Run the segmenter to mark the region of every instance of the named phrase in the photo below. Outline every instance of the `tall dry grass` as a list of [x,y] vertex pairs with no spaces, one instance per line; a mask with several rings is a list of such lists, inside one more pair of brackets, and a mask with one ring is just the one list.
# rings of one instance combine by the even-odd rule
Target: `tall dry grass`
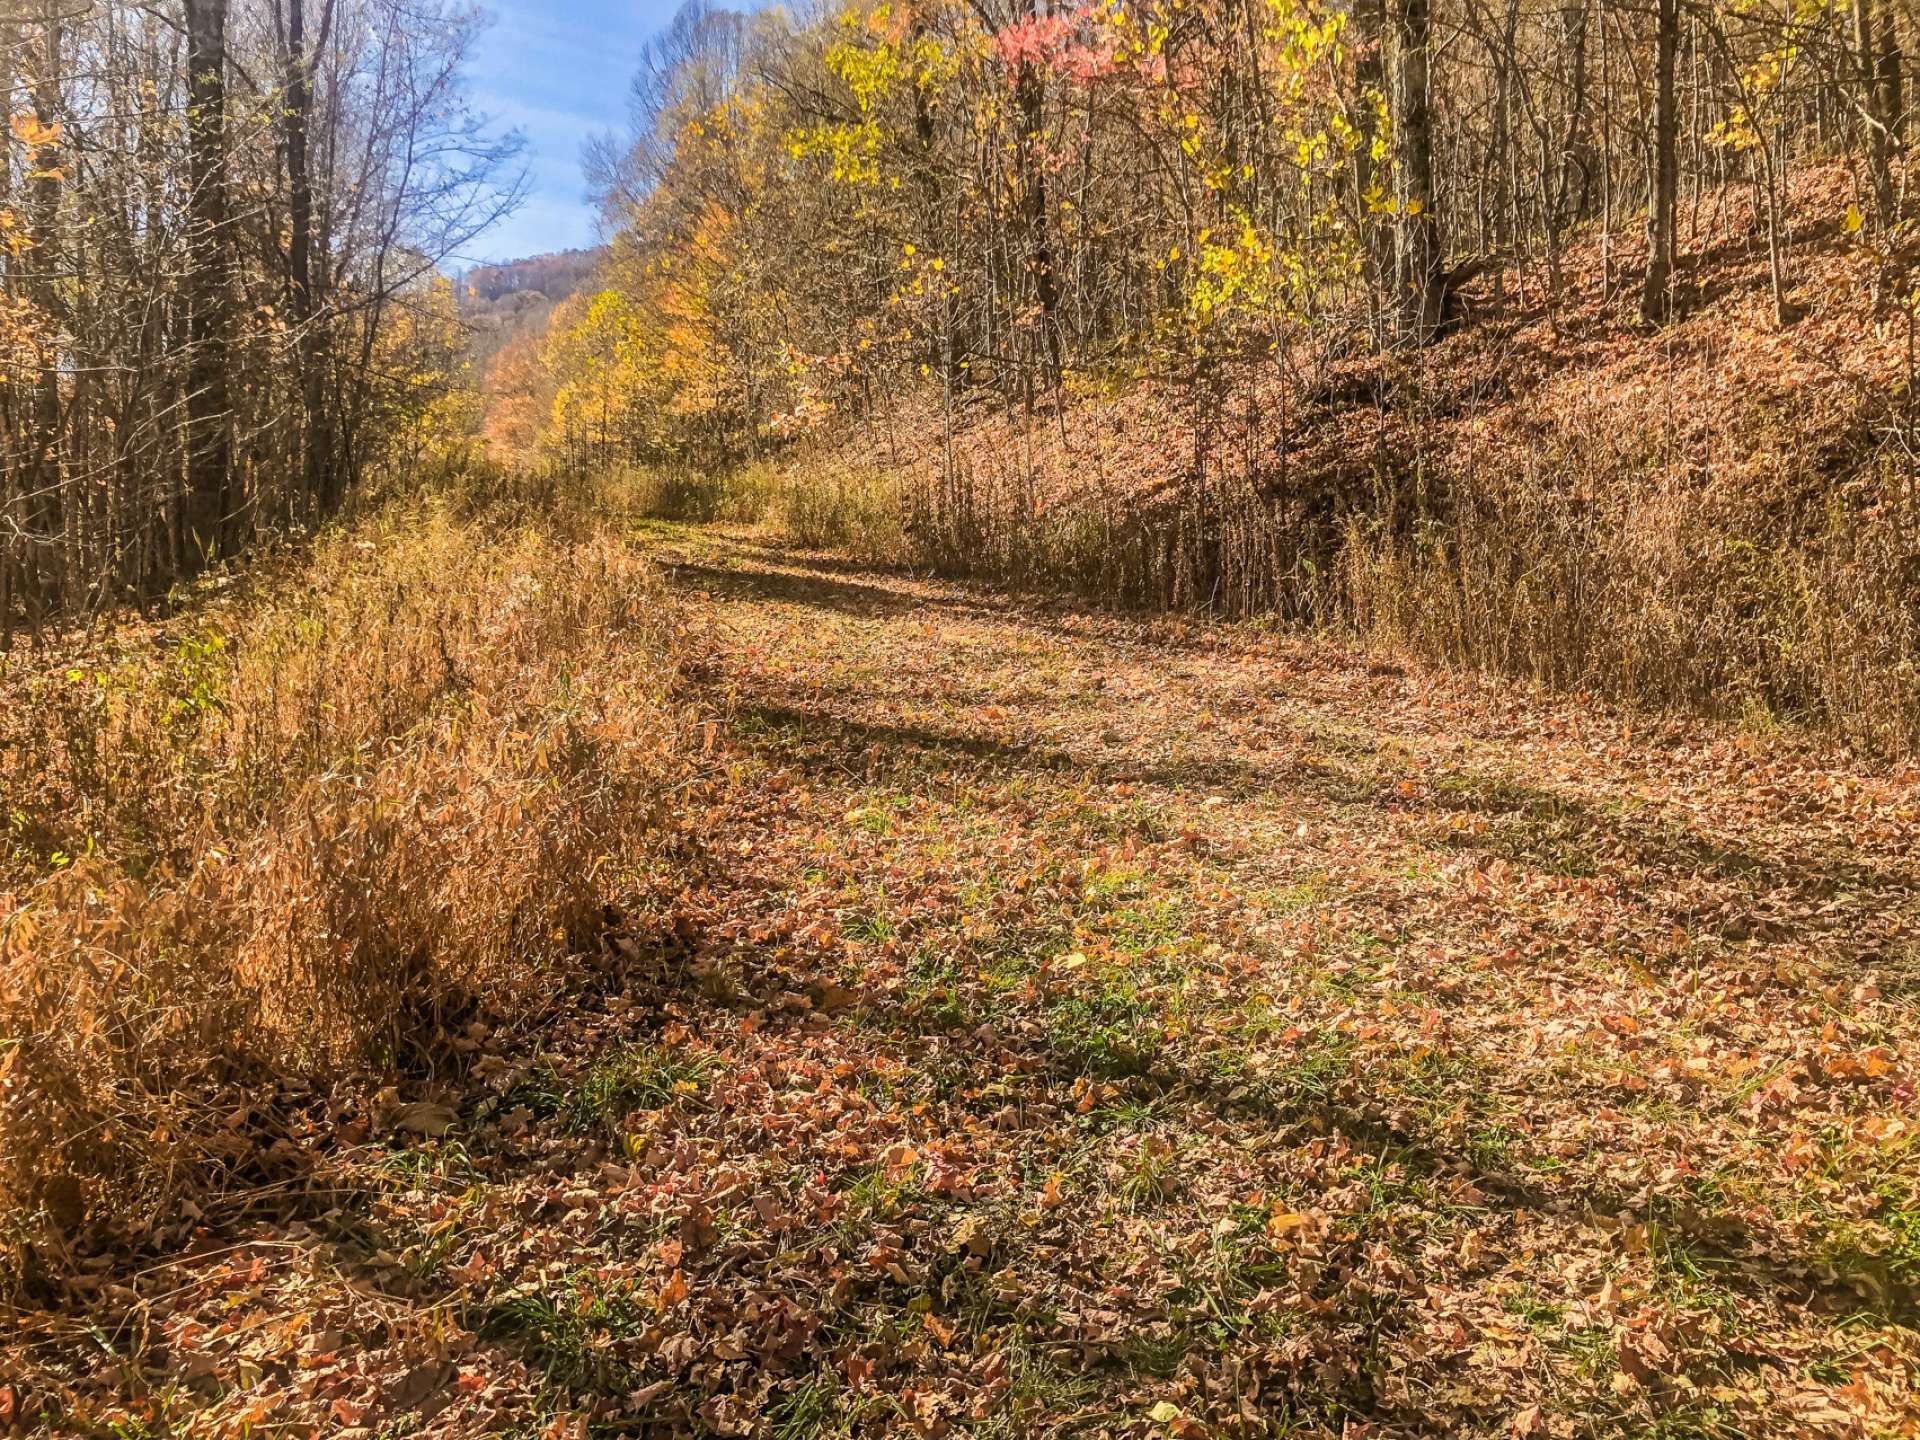
[[591,938],[606,902],[640,883],[657,853],[682,765],[672,613],[653,574],[619,539],[537,489],[488,506],[478,496],[398,504],[321,542],[309,558],[241,579],[172,619],[57,654],[12,656],[0,680],[0,1110],[0,1260],[19,1279],[57,1257],[62,1234],[85,1215],[135,1214],[248,1163],[209,1106],[253,1075],[315,1074],[429,1048],[441,1022],[477,1011],[512,1020],[548,1004],[566,957]]
[[798,463],[791,457],[710,468],[683,466],[626,467],[605,480],[632,514],[671,521],[757,527],[794,545],[834,551],[875,564],[901,564],[909,555],[903,494],[891,469],[828,451],[812,450]]
[[[1534,462],[1524,467],[1460,444],[1429,461],[1443,498],[1404,524],[1385,513],[1350,512],[1333,547],[1334,620],[1344,628],[1407,652],[1601,696],[1643,709],[1678,709],[1734,720],[1817,728],[1867,752],[1891,756],[1920,750],[1920,497],[1895,448],[1862,436],[1851,453],[1792,459],[1767,476],[1724,476],[1647,452],[1648,438],[1573,407],[1540,417]],[[1738,435],[1759,454],[1785,454],[1796,437],[1777,426],[1757,426]]]

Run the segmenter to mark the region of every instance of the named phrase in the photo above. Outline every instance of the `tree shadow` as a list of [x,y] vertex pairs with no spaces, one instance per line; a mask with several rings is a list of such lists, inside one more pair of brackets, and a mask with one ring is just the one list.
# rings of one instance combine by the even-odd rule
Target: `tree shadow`
[[983,770],[1071,777],[1090,783],[1143,785],[1178,790],[1234,791],[1244,796],[1262,792],[1276,780],[1275,768],[1226,757],[1136,763],[1125,758],[1079,756],[1058,745],[1011,741],[964,731],[851,718],[826,711],[767,701],[747,703],[736,712],[734,730],[748,737],[767,736],[788,749],[790,758],[803,772],[880,778],[907,775],[927,778],[952,770]]
[[[1004,739],[971,731],[858,718],[770,699],[750,700],[737,712],[736,729],[747,736],[766,735],[787,750],[790,761],[809,774],[920,783],[948,774],[990,772],[1070,777],[1087,784],[1130,784],[1283,806],[1288,793],[1337,806],[1396,810],[1416,820],[1465,813],[1488,817],[1484,829],[1452,831],[1431,841],[1443,848],[1484,854],[1528,870],[1572,876],[1598,876],[1605,862],[1655,874],[1704,876],[1720,886],[1749,913],[1720,922],[1726,939],[1771,938],[1861,930],[1864,921],[1888,915],[1920,893],[1916,878],[1831,852],[1772,855],[1723,841],[1661,819],[1617,815],[1577,797],[1502,777],[1467,771],[1443,776],[1425,796],[1410,800],[1391,777],[1322,757],[1292,757],[1261,762],[1223,754],[1159,760],[1113,753],[1078,754],[1059,744]],[[1861,934],[1862,953],[1872,953],[1873,937]]]
[[789,604],[870,620],[924,613],[940,613],[975,622],[1017,625],[1073,644],[1095,640],[1111,648],[1170,652],[1193,648],[1190,635],[1157,635],[1141,624],[1145,617],[1112,607],[1079,604],[1069,597],[1041,592],[997,592],[964,577],[943,577],[943,591],[907,593],[863,576],[889,576],[903,580],[917,578],[906,572],[825,557],[809,552],[791,554],[727,537],[731,545],[749,554],[749,563],[738,568],[698,561],[661,558],[660,565],[669,578],[706,589],[718,597],[737,601]]
[[769,569],[738,569],[692,561],[664,561],[661,568],[673,579],[701,587],[720,598],[799,605],[867,619],[880,619],[907,613],[922,607],[919,600],[884,586],[856,580]]
[[[1171,760],[1117,753],[1077,753],[1061,745],[1003,739],[967,730],[860,719],[749,694],[739,721],[788,732],[797,765],[814,773],[901,778],[966,768],[1079,777],[1085,783],[1125,783],[1283,801],[1288,792],[1342,806],[1371,806],[1443,823],[1448,815],[1477,814],[1487,823],[1431,837],[1440,848],[1478,853],[1534,871],[1589,878],[1622,865],[1660,876],[1705,878],[1724,892],[1699,906],[1668,907],[1675,921],[1714,924],[1733,941],[1862,931],[1849,953],[1867,958],[1894,948],[1896,937],[1874,933],[1920,895],[1920,876],[1889,869],[1834,848],[1777,853],[1705,834],[1666,815],[1621,813],[1566,793],[1487,772],[1460,770],[1439,777],[1425,794],[1412,798],[1363,748],[1351,758],[1317,755],[1255,761],[1224,754]],[[1069,612],[962,592],[909,593],[872,579],[868,568],[809,554],[779,557],[766,551],[766,561],[738,568],[699,562],[670,563],[671,574],[729,599],[799,605],[871,621],[934,612],[975,620],[1053,631],[1074,642],[1186,650],[1178,638],[1115,634],[1060,624]],[[1722,899],[1735,903],[1729,914],[1716,909]]]
[[[1598,874],[1597,858],[1610,858],[1647,871],[1703,875],[1749,896],[1800,907],[1795,930],[1816,932],[1858,925],[1868,915],[1882,913],[1920,894],[1920,876],[1885,869],[1833,850],[1773,855],[1708,836],[1663,817],[1638,818],[1609,810],[1579,798],[1507,777],[1463,770],[1440,778],[1425,803],[1428,810],[1484,815],[1490,823],[1482,830],[1454,832],[1439,842],[1452,848],[1477,851],[1520,865],[1566,874]],[[1843,895],[1852,903],[1832,904]]]

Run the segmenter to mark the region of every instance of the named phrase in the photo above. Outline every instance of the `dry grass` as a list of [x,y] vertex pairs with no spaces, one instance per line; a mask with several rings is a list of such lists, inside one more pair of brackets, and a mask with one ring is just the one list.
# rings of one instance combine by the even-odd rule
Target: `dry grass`
[[[1920,512],[1907,481],[1867,456],[1850,494],[1784,519],[1779,491],[1674,487],[1590,460],[1550,485],[1531,475],[1481,471],[1456,489],[1447,520],[1398,532],[1375,521],[1352,519],[1337,555],[1342,621],[1352,629],[1413,653],[1608,696],[1645,709],[1678,707],[1738,721],[1817,726],[1871,753],[1898,754],[1920,747],[1920,611],[1913,605],[1910,577]],[[1605,455],[1597,435],[1585,454]]]
[[801,463],[765,461],[709,470],[689,467],[637,467],[619,472],[610,483],[634,514],[671,521],[757,526],[794,544],[835,551],[872,564],[898,564],[911,555],[903,493],[893,470],[846,455],[814,451]]
[[628,467],[617,472],[606,482],[628,511],[657,518],[700,523],[757,523],[768,509],[770,472],[764,467],[750,465],[711,471],[680,465],[676,466]]
[[[883,565],[901,565],[1133,607],[1266,617],[1368,639],[1390,649],[1593,694],[1649,710],[1676,708],[1726,719],[1815,726],[1876,754],[1920,749],[1920,609],[1913,601],[1920,505],[1909,471],[1885,451],[1862,449],[1842,486],[1809,469],[1783,484],[1683,481],[1620,453],[1612,431],[1583,417],[1546,413],[1553,451],[1526,468],[1463,443],[1419,446],[1417,417],[1407,421],[1401,464],[1382,471],[1356,465],[1338,496],[1317,488],[1287,491],[1260,474],[1224,473],[1141,496],[1089,485],[1041,502],[1008,451],[981,442],[962,476],[943,480],[929,463],[892,473],[809,452],[790,459],[768,490],[777,499],[753,519],[781,539]],[[1059,469],[1077,463],[1052,437]]]
[[401,503],[322,542],[311,556],[192,603],[164,628],[139,627],[61,654],[14,656],[0,673],[0,776],[7,798],[0,871],[0,1213],[10,1217],[0,1257],[18,1279],[60,1258],[61,1236],[85,1216],[126,1216],[257,1163],[209,1108],[248,1077],[424,1059],[447,1021],[473,1014],[523,1018],[552,1000],[556,966],[593,936],[606,901],[632,889],[654,855],[680,761],[670,610],[647,565],[621,543],[531,490],[508,505]]
[[810,547],[835,550],[867,563],[898,564],[911,553],[898,477],[885,468],[853,460],[825,460],[808,467],[802,475],[790,470],[776,471],[767,488],[771,498],[764,522],[794,543]]

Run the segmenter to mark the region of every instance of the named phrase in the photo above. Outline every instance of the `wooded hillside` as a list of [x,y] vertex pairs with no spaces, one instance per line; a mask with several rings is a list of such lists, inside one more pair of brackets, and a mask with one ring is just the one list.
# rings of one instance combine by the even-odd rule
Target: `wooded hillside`
[[[623,463],[717,472],[746,460],[777,460],[787,528],[812,540],[856,540],[868,555],[1139,603],[1278,615],[1640,701],[1823,719],[1877,748],[1920,740],[1920,617],[1895,578],[1916,564],[1913,395],[1916,232],[1906,170],[1913,17],[1898,0],[1796,5],[1271,0],[1059,6],[979,1],[741,15],[690,4],[642,64],[633,133],[589,156],[618,234],[596,294],[555,315],[540,365],[501,378],[498,440],[590,469]],[[672,502],[681,512],[765,517],[767,497],[723,504],[713,482]]]
[[[642,64],[634,133],[590,156],[611,217],[625,223],[606,281],[612,302],[577,330],[573,352],[621,357],[586,380],[610,401],[604,438],[581,417],[595,408],[570,391],[553,417],[561,438],[643,456],[686,445],[694,423],[747,450],[829,408],[864,410],[926,378],[954,405],[982,395],[1032,409],[1072,380],[1155,375],[1207,395],[1249,362],[1310,379],[1334,356],[1423,346],[1456,327],[1591,307],[1593,286],[1614,321],[1656,323],[1708,300],[1702,261],[1732,238],[1761,246],[1773,323],[1788,327],[1810,300],[1801,246],[1817,228],[1853,235],[1858,277],[1884,323],[1908,301],[1912,237],[1903,215],[1908,16],[1896,0],[1766,7],[1742,3],[1386,4],[1277,0],[1055,6],[984,0],[745,15],[689,4]],[[1791,175],[1839,155],[1850,178],[1831,214],[1792,215]],[[1730,206],[1751,212],[1753,230],[1730,226]]]
[[556,300],[565,298],[584,285],[604,258],[602,251],[597,249],[564,251],[472,267],[460,277],[463,307],[495,302],[513,295],[534,291]]

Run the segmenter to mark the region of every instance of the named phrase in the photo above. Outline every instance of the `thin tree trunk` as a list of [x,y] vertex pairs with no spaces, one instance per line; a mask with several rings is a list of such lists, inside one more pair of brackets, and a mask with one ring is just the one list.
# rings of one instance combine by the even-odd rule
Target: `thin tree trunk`
[[[1051,383],[1058,384],[1064,368],[1058,319],[1058,285],[1050,234],[1044,158],[1040,151],[1044,136],[1044,74],[1029,60],[1023,59],[1015,80],[1015,94],[1020,134],[1019,152],[1022,160],[1023,201],[1036,296],[1039,303]],[[1040,0],[1029,0],[1028,17],[1038,17]]]
[[[14,508],[18,458],[12,443],[0,448],[0,652],[11,650],[14,615],[13,573],[16,542]],[[0,116],[10,116],[13,110],[14,53],[20,39],[16,23],[0,17]],[[11,203],[13,184],[11,140],[0,136],[0,212],[6,211]],[[0,388],[0,418],[11,434],[14,422],[10,395]],[[11,294],[16,261],[0,260],[4,268],[4,293]]]
[[311,512],[325,488],[324,385],[324,339],[319,327],[314,258],[314,211],[309,140],[314,99],[314,67],[330,36],[336,0],[325,0],[316,42],[310,54],[306,36],[306,0],[286,0],[285,47],[285,82],[287,93],[284,140],[288,175],[290,237],[288,255],[289,298],[296,327],[304,422],[301,428],[300,507]]
[[1653,324],[1669,317],[1672,312],[1672,283],[1676,257],[1677,157],[1677,114],[1675,74],[1680,29],[1678,0],[1657,0],[1655,67],[1655,107],[1652,136],[1652,168],[1647,228],[1648,254],[1640,306],[1642,318]]
[[1603,306],[1610,305],[1614,297],[1613,280],[1613,184],[1611,47],[1606,0],[1596,0],[1598,10],[1601,77],[1601,111],[1599,119],[1601,176],[1601,297]]
[[1432,137],[1429,83],[1431,43],[1430,0],[1395,0],[1393,13],[1396,45],[1394,125],[1398,146],[1397,176],[1400,208],[1397,274],[1401,342],[1426,345],[1437,335],[1445,301],[1434,200]]
[[1382,242],[1385,231],[1375,222],[1376,206],[1385,196],[1375,196],[1378,182],[1372,150],[1378,136],[1378,107],[1385,103],[1385,0],[1355,0],[1353,14],[1356,54],[1356,86],[1358,91],[1357,140],[1353,160],[1356,215],[1360,229],[1368,290],[1370,320],[1376,346],[1385,340],[1377,296],[1389,286],[1393,259]]
[[1852,13],[1860,104],[1864,115],[1867,165],[1876,219],[1882,226],[1890,222],[1893,211],[1893,190],[1891,174],[1892,116],[1883,105],[1886,95],[1882,80],[1882,60],[1872,0],[1853,0]]
[[37,142],[29,153],[26,189],[30,246],[27,295],[38,314],[48,354],[38,367],[32,402],[31,450],[26,470],[22,513],[22,583],[28,605],[36,609],[42,594],[43,548],[49,548],[60,532],[60,393],[58,363],[52,340],[59,326],[61,300],[58,277],[64,261],[58,226],[62,184],[60,77],[64,66],[62,20],[53,2],[45,6],[40,63],[31,89]]
[[187,464],[185,516],[188,537],[199,553],[186,557],[190,564],[203,565],[225,550],[234,519],[231,486],[231,422],[229,393],[230,271],[225,85],[227,0],[186,0],[188,79],[188,165],[190,186],[187,287],[190,353],[187,380]]
[[1880,94],[1880,109],[1887,126],[1889,149],[1896,152],[1903,148],[1905,128],[1901,62],[1902,54],[1899,44],[1892,5],[1882,0],[1879,16],[1878,74]]

